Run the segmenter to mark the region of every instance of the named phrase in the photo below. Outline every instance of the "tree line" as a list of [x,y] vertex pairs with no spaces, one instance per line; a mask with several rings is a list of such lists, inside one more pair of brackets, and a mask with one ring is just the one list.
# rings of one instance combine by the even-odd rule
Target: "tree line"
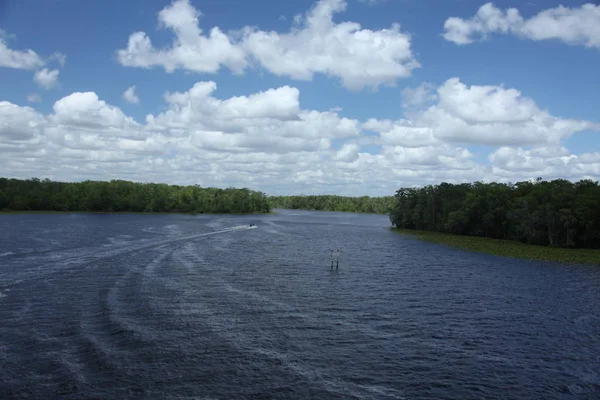
[[0,178],[0,210],[29,211],[37,210],[44,211],[79,211],[102,212],[168,212],[191,213],[270,213],[269,200],[264,193],[247,189],[225,188],[204,188],[197,185],[184,186],[150,183],[137,183],[123,180],[71,182],[58,182],[34,178],[26,180]]
[[535,182],[525,181],[512,184],[494,183],[448,184],[444,183],[417,188],[402,188],[396,191],[394,205],[390,215],[391,222],[398,228],[434,231],[518,241],[529,244],[563,247],[592,248],[600,248],[600,187],[598,182],[590,180],[583,180],[572,182],[562,179],[547,181],[538,178]]
[[352,212],[371,213],[386,214],[390,212],[395,203],[394,196],[374,197],[365,196],[359,197],[351,197],[331,195],[308,195],[304,196],[270,196],[269,199],[272,208],[313,210],[318,211],[335,211]]
[[589,179],[572,182],[562,179],[544,181],[539,178],[534,182],[526,181],[514,183],[476,183],[430,185],[420,188],[400,188],[394,196],[372,197],[353,197],[329,195],[291,196],[268,196],[261,192],[246,189],[226,188],[204,188],[197,185],[183,186],[152,183],[137,183],[123,180],[71,182],[58,182],[34,178],[26,180],[0,178],[0,210],[31,211],[171,212],[192,213],[267,213],[273,208],[374,213],[389,214],[391,223],[398,228],[424,230],[520,241],[525,243],[561,247],[600,248],[600,184]]

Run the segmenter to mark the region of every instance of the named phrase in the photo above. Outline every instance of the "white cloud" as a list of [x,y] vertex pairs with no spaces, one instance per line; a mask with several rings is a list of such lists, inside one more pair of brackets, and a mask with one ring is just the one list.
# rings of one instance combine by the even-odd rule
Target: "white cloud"
[[176,36],[170,48],[162,49],[155,48],[145,32],[136,32],[130,35],[127,48],[116,51],[118,59],[123,66],[151,68],[157,66],[163,67],[167,72],[172,72],[177,69],[206,73],[215,73],[224,65],[234,72],[241,73],[247,64],[244,51],[232,42],[227,35],[217,27],[212,28],[208,36],[202,34],[202,30],[198,25],[201,13],[192,6],[188,0],[177,0],[159,12],[159,25],[163,28],[171,29]]
[[165,100],[175,107],[195,105],[198,117],[209,119],[209,114],[214,114],[215,118],[229,120],[239,118],[266,118],[297,119],[299,111],[299,90],[286,86],[276,89],[272,89],[249,96],[238,96],[222,101],[211,97],[212,93],[217,89],[216,82],[197,82],[189,91],[182,93],[166,93]]
[[451,78],[437,89],[437,103],[414,114],[413,120],[400,120],[392,124],[387,120],[381,127],[371,120],[366,127],[376,127],[384,143],[407,146],[411,143],[426,145],[439,141],[500,146],[512,146],[540,144],[558,144],[564,139],[579,131],[600,129],[599,125],[591,122],[559,118],[551,115],[546,111],[540,109],[533,100],[524,96],[517,89],[498,86],[467,86],[457,78]]
[[[164,181],[223,186],[231,185],[246,186],[294,182],[294,172],[309,170],[330,153],[331,139],[358,136],[358,121],[343,118],[330,111],[302,110],[299,105],[298,90],[287,86],[245,96],[239,96],[221,100],[211,96],[217,86],[212,82],[200,82],[186,92],[165,94],[169,110],[160,114],[147,116],[146,124],[142,125],[125,115],[120,109],[101,100],[94,92],[74,93],[59,100],[54,104],[52,113],[44,117],[29,109],[7,103],[3,109],[8,117],[1,118],[5,125],[1,135],[21,140],[30,139],[39,133],[44,152],[39,152],[39,146],[22,147],[18,149],[0,146],[0,152],[13,155],[0,159],[0,167],[18,176],[47,176],[59,179],[71,179],[79,177],[106,179],[117,177],[139,180],[151,179]],[[32,121],[40,120],[44,122],[34,126]]]
[[552,39],[559,40],[571,45],[578,45],[600,49],[600,5],[595,5],[588,3],[579,7],[569,8],[561,5],[555,8],[544,10],[529,19],[524,19],[516,8],[510,8],[504,11],[496,7],[489,1],[479,8],[475,16],[470,19],[464,19],[456,17],[447,18],[444,25],[444,38],[459,45],[469,44],[479,39],[485,39],[488,35],[493,33],[512,34],[516,36],[533,40],[547,40]]
[[336,161],[351,162],[357,160],[359,157],[360,146],[355,143],[346,143],[337,151],[336,151],[332,158],[332,159]]
[[13,162],[23,163],[25,170],[35,174],[43,172],[43,166],[36,163],[37,157],[44,158],[46,153],[45,144],[42,138],[43,129],[46,124],[45,118],[30,107],[21,107],[15,104],[5,101],[0,101],[0,168],[5,175],[14,172],[10,165]]
[[[34,70],[42,67],[46,65],[48,61],[55,59],[59,62],[63,67],[67,59],[65,55],[57,52],[53,54],[47,59],[43,58],[32,49],[22,50],[14,50],[8,47],[8,40],[17,38],[15,35],[11,35],[0,29],[0,67],[4,67],[16,69],[29,70]],[[50,70],[46,67],[35,72],[33,80],[37,85],[45,89],[49,89],[55,86],[58,80],[59,70]],[[30,102],[41,101],[39,95],[33,94],[26,96]]]
[[457,78],[450,78],[438,89],[439,99],[439,107],[451,114],[465,121],[473,123],[516,122],[524,122],[530,120],[540,112],[533,100],[522,96],[518,90],[512,88],[506,89],[500,86],[474,86],[468,87]]
[[425,82],[415,88],[407,88],[403,89],[401,93],[403,102],[401,103],[404,108],[420,107],[429,104],[437,99],[437,95],[434,91],[435,88],[434,85],[428,82]]
[[29,107],[22,107],[6,101],[0,101],[0,138],[4,141],[19,141],[32,139],[44,125],[45,119],[33,109]]
[[93,92],[75,92],[55,102],[53,109],[53,113],[49,116],[50,126],[52,129],[60,131],[65,130],[78,133],[83,132],[90,134],[100,134],[104,136],[123,138],[138,138],[142,136],[141,127],[133,118],[127,116],[117,107],[109,105],[105,101],[99,100],[98,96]]
[[57,83],[59,74],[59,70],[49,70],[48,68],[44,68],[38,71],[34,75],[34,82],[39,86],[46,89],[50,89],[54,87]]
[[[450,79],[436,90],[436,103],[415,111],[416,119],[384,120],[368,119],[363,122],[341,116],[338,109],[323,111],[301,108],[299,89],[283,86],[252,94],[221,99],[216,96],[218,86],[213,82],[198,82],[186,91],[165,93],[166,110],[160,113],[147,115],[143,123],[137,122],[117,107],[104,102],[93,92],[75,92],[56,101],[48,115],[5,101],[0,103],[0,169],[12,176],[26,178],[34,176],[65,180],[98,179],[124,179],[224,187],[231,186],[256,188],[273,194],[328,193],[351,195],[391,195],[398,187],[449,182],[471,182],[477,180],[513,181],[535,177],[576,179],[600,176],[600,153],[573,154],[561,144],[562,133],[550,135],[555,141],[542,136],[532,149],[519,144],[526,126],[544,126],[544,118],[552,118],[555,124],[573,128],[570,121],[550,116],[516,91],[494,86],[466,86],[457,79]],[[464,145],[454,143],[458,138],[469,143],[487,142],[500,135],[493,123],[517,129],[519,135],[505,136],[500,146],[489,154],[489,164],[478,162],[473,151]],[[447,137],[447,119],[461,121],[468,127],[455,132],[453,137]],[[381,146],[377,154],[370,154],[363,146],[369,142]],[[363,128],[377,132],[378,136],[364,136]]]
[[26,97],[29,102],[40,102],[42,99],[40,95],[36,93],[30,93],[32,94],[28,94]]
[[377,132],[383,132],[391,130],[394,125],[394,121],[387,119],[382,119],[370,118],[362,124],[362,128],[370,131]]
[[335,23],[332,16],[345,10],[347,3],[343,0],[321,0],[305,15],[295,16],[293,29],[286,33],[264,31],[248,26],[228,35],[224,33],[217,27],[212,28],[209,36],[204,36],[198,25],[199,12],[186,0],[177,0],[158,13],[161,26],[171,29],[176,36],[170,48],[156,49],[145,32],[136,32],[130,35],[127,49],[117,50],[117,57],[122,65],[147,68],[161,66],[168,72],[180,69],[196,72],[215,73],[225,66],[235,73],[242,73],[253,61],[275,75],[310,81],[315,74],[323,74],[339,78],[346,88],[357,90],[366,87],[377,88],[381,84],[392,85],[399,79],[410,76],[413,69],[420,66],[412,54],[410,36],[400,31],[400,27],[397,23],[386,29],[377,30],[363,29],[358,23],[350,22]]
[[[22,50],[14,50],[8,47],[8,39],[16,39],[15,35],[9,35],[0,28],[0,67],[6,67],[15,69],[30,70],[37,69],[32,80],[39,86],[46,89],[50,89],[55,86],[58,80],[59,73],[58,69],[50,70],[48,68],[38,69],[45,66],[49,60],[56,59],[63,67],[66,61],[66,55],[57,52],[53,54],[47,59],[43,58],[32,49]],[[31,94],[27,97],[30,102],[40,101],[39,95]]]
[[149,130],[156,132],[168,132],[169,136],[188,137],[191,145],[202,148],[208,148],[213,151],[234,152],[258,151],[280,153],[299,151],[319,151],[329,148],[329,139],[359,135],[358,121],[341,118],[335,113],[299,109],[299,90],[286,86],[257,93],[247,96],[238,96],[221,101],[211,95],[217,88],[215,82],[199,82],[186,92],[167,93],[164,98],[169,104],[169,110],[156,116],[151,115],[146,118],[146,123]]
[[421,167],[431,167],[437,169],[467,170],[475,168],[476,164],[471,159],[473,155],[466,149],[438,143],[438,144],[421,147],[413,147],[391,146],[384,147],[383,154],[388,158],[393,161],[396,166],[401,166],[404,168],[414,168],[421,169]]
[[36,52],[31,49],[23,50],[13,50],[8,47],[7,39],[15,37],[7,34],[7,33],[0,29],[0,67],[5,67],[19,69],[31,70],[44,66],[45,62]]
[[504,147],[500,148],[489,155],[494,171],[499,175],[528,179],[533,175],[548,179],[552,179],[560,177],[597,180],[600,175],[600,152],[577,155],[573,155],[565,148],[561,146],[553,147],[535,147],[529,150],[521,148],[510,148]]
[[243,44],[248,51],[265,69],[274,74],[302,80],[310,80],[316,72],[340,78],[346,88],[356,90],[367,86],[376,87],[382,84],[394,84],[396,80],[410,76],[413,69],[420,66],[412,54],[410,36],[400,31],[400,26],[396,24],[387,29],[376,30],[362,29],[359,23],[351,22],[334,23],[332,16],[345,10],[346,2],[342,0],[321,0],[304,16],[297,19],[297,25],[288,33],[267,32],[253,29],[246,29]]
[[418,126],[413,121],[407,120],[399,120],[391,124],[387,122],[380,128],[384,129],[375,129],[376,132],[379,132],[381,144],[390,146],[415,147],[421,147],[428,146],[439,143],[439,141],[435,136],[435,132],[433,128],[429,126]]
[[135,85],[128,88],[127,88],[123,94],[123,97],[126,102],[133,104],[138,104],[140,100],[139,99],[135,92]]

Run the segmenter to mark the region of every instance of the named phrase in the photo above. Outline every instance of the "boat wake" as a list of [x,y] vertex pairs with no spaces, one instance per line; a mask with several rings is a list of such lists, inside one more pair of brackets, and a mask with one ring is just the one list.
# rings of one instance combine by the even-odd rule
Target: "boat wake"
[[239,225],[213,231],[190,234],[181,234],[165,237],[115,241],[109,245],[104,244],[93,246],[70,249],[52,250],[41,253],[26,253],[12,256],[11,265],[15,268],[7,268],[0,273],[0,289],[29,280],[44,279],[48,276],[57,272],[84,266],[93,266],[97,261],[122,255],[128,253],[149,249],[160,246],[188,242],[215,235],[254,229],[257,226]]

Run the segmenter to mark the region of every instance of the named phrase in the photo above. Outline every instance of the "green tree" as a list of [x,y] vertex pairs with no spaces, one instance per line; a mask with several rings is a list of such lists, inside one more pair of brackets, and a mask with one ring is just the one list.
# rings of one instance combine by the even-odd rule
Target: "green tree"
[[27,180],[0,178],[0,210],[94,211],[113,212],[156,212],[209,213],[213,212],[228,213],[270,213],[270,203],[264,193],[246,189],[228,188],[224,190],[215,188],[202,188],[198,186],[183,186],[149,183],[136,183],[122,180],[102,181],[88,181],[72,183],[44,181],[34,178]]
[[534,182],[526,181],[513,184],[475,182],[471,184],[454,185],[447,183],[419,188],[400,188],[394,197],[394,204],[389,214],[392,224],[399,228],[427,230],[520,241],[524,243],[562,247],[600,248],[600,184],[590,180],[583,180],[575,183],[562,179],[547,181],[537,178]]

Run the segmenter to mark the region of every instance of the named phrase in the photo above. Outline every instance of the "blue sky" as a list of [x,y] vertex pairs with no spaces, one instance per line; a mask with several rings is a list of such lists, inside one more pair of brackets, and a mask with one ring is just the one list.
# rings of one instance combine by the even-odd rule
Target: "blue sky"
[[[14,51],[32,50],[46,63],[35,68],[3,66],[0,52],[0,100],[15,106],[11,110],[24,116],[28,106],[42,118],[32,134],[17,138],[18,124],[25,120],[2,113],[0,117],[8,122],[0,136],[0,150],[10,154],[0,166],[6,176],[43,176],[67,180],[123,178],[221,186],[248,186],[272,193],[288,192],[299,193],[320,192],[384,194],[404,186],[453,181],[530,179],[536,176],[598,179],[600,168],[600,140],[598,134],[600,95],[600,34],[597,29],[575,31],[565,18],[582,27],[600,25],[600,6],[590,2],[550,0],[523,2],[517,6],[521,21],[511,22],[505,13],[515,2],[495,1],[473,19],[485,2],[470,0],[390,0],[371,3],[357,0],[215,1],[190,0],[188,7],[202,13],[198,22],[204,36],[216,26],[235,43],[237,30],[250,25],[260,32],[289,33],[296,15],[305,16],[296,29],[305,28],[308,15],[315,7],[346,7],[331,14],[335,25],[349,20],[375,33],[360,46],[373,46],[373,59],[366,59],[365,77],[360,77],[361,62],[332,54],[333,73],[314,72],[310,79],[300,79],[285,72],[278,77],[276,61],[256,62],[257,47],[244,46],[249,61],[242,74],[235,74],[223,63],[216,72],[199,72],[183,67],[169,73],[159,63],[150,67],[128,66],[120,61],[116,51],[127,48],[130,35],[140,30],[149,37],[155,49],[173,46],[174,30],[159,26],[159,12],[172,6],[171,1],[145,0],[114,1],[11,0],[1,3],[0,24],[6,47]],[[313,145],[300,145],[300,133],[294,133],[299,147],[279,145],[275,136],[265,142],[233,139],[228,134],[251,134],[265,139],[280,122],[238,127],[213,143],[205,137],[218,128],[201,118],[210,118],[210,113],[163,123],[149,132],[145,117],[181,109],[165,101],[165,92],[187,92],[196,82],[216,82],[212,97],[222,100],[288,86],[298,89],[299,109],[333,113],[337,119],[354,120],[357,132],[345,135],[346,128],[304,127]],[[420,66],[376,84],[351,89],[343,81],[344,64],[353,63],[353,78],[377,80],[375,66],[390,54],[377,50],[378,33],[400,23],[395,39],[408,38],[410,58]],[[117,111],[137,121],[136,152],[118,140],[125,138],[96,117]],[[83,104],[71,94],[93,92],[104,105],[90,104],[77,119],[55,112],[54,103],[64,98]],[[60,71],[57,80],[44,86],[34,82],[33,74],[43,68]],[[426,88],[431,101],[403,107],[414,88]],[[433,140],[423,147],[408,142],[415,124]],[[132,105],[123,98],[123,92],[133,85],[140,102]],[[472,88],[495,86],[499,94],[470,95]],[[450,17],[460,17],[459,26],[450,37],[445,24]],[[337,51],[352,50],[356,37],[350,35],[346,42],[335,44]],[[297,61],[307,59],[308,65],[315,49],[308,46]],[[389,121],[385,128],[364,125],[368,120]],[[75,143],[89,140],[99,145],[80,149]],[[297,169],[276,167],[297,158]],[[499,141],[496,129],[515,130]],[[66,56],[64,65],[49,56],[57,52]],[[172,128],[183,124],[186,132],[173,135]],[[468,116],[460,110],[475,110],[482,118]],[[42,101],[29,102],[27,96],[36,93]],[[414,160],[421,155],[435,161],[422,163]],[[502,90],[519,90],[518,99]],[[241,175],[233,166],[255,172]],[[271,173],[259,176],[266,162]],[[130,125],[114,120],[120,130]],[[466,149],[470,155],[452,158]],[[389,124],[405,119],[393,130]],[[529,117],[512,118],[521,111]],[[447,84],[451,78],[458,78],[459,83]],[[164,154],[150,149],[162,146]],[[140,173],[151,163],[154,169]],[[309,31],[301,43],[311,39]],[[263,54],[276,48],[262,48]],[[194,165],[193,157],[204,162]],[[450,103],[457,105],[452,115]],[[533,139],[521,141],[529,133]],[[549,117],[561,120],[556,125]]]

